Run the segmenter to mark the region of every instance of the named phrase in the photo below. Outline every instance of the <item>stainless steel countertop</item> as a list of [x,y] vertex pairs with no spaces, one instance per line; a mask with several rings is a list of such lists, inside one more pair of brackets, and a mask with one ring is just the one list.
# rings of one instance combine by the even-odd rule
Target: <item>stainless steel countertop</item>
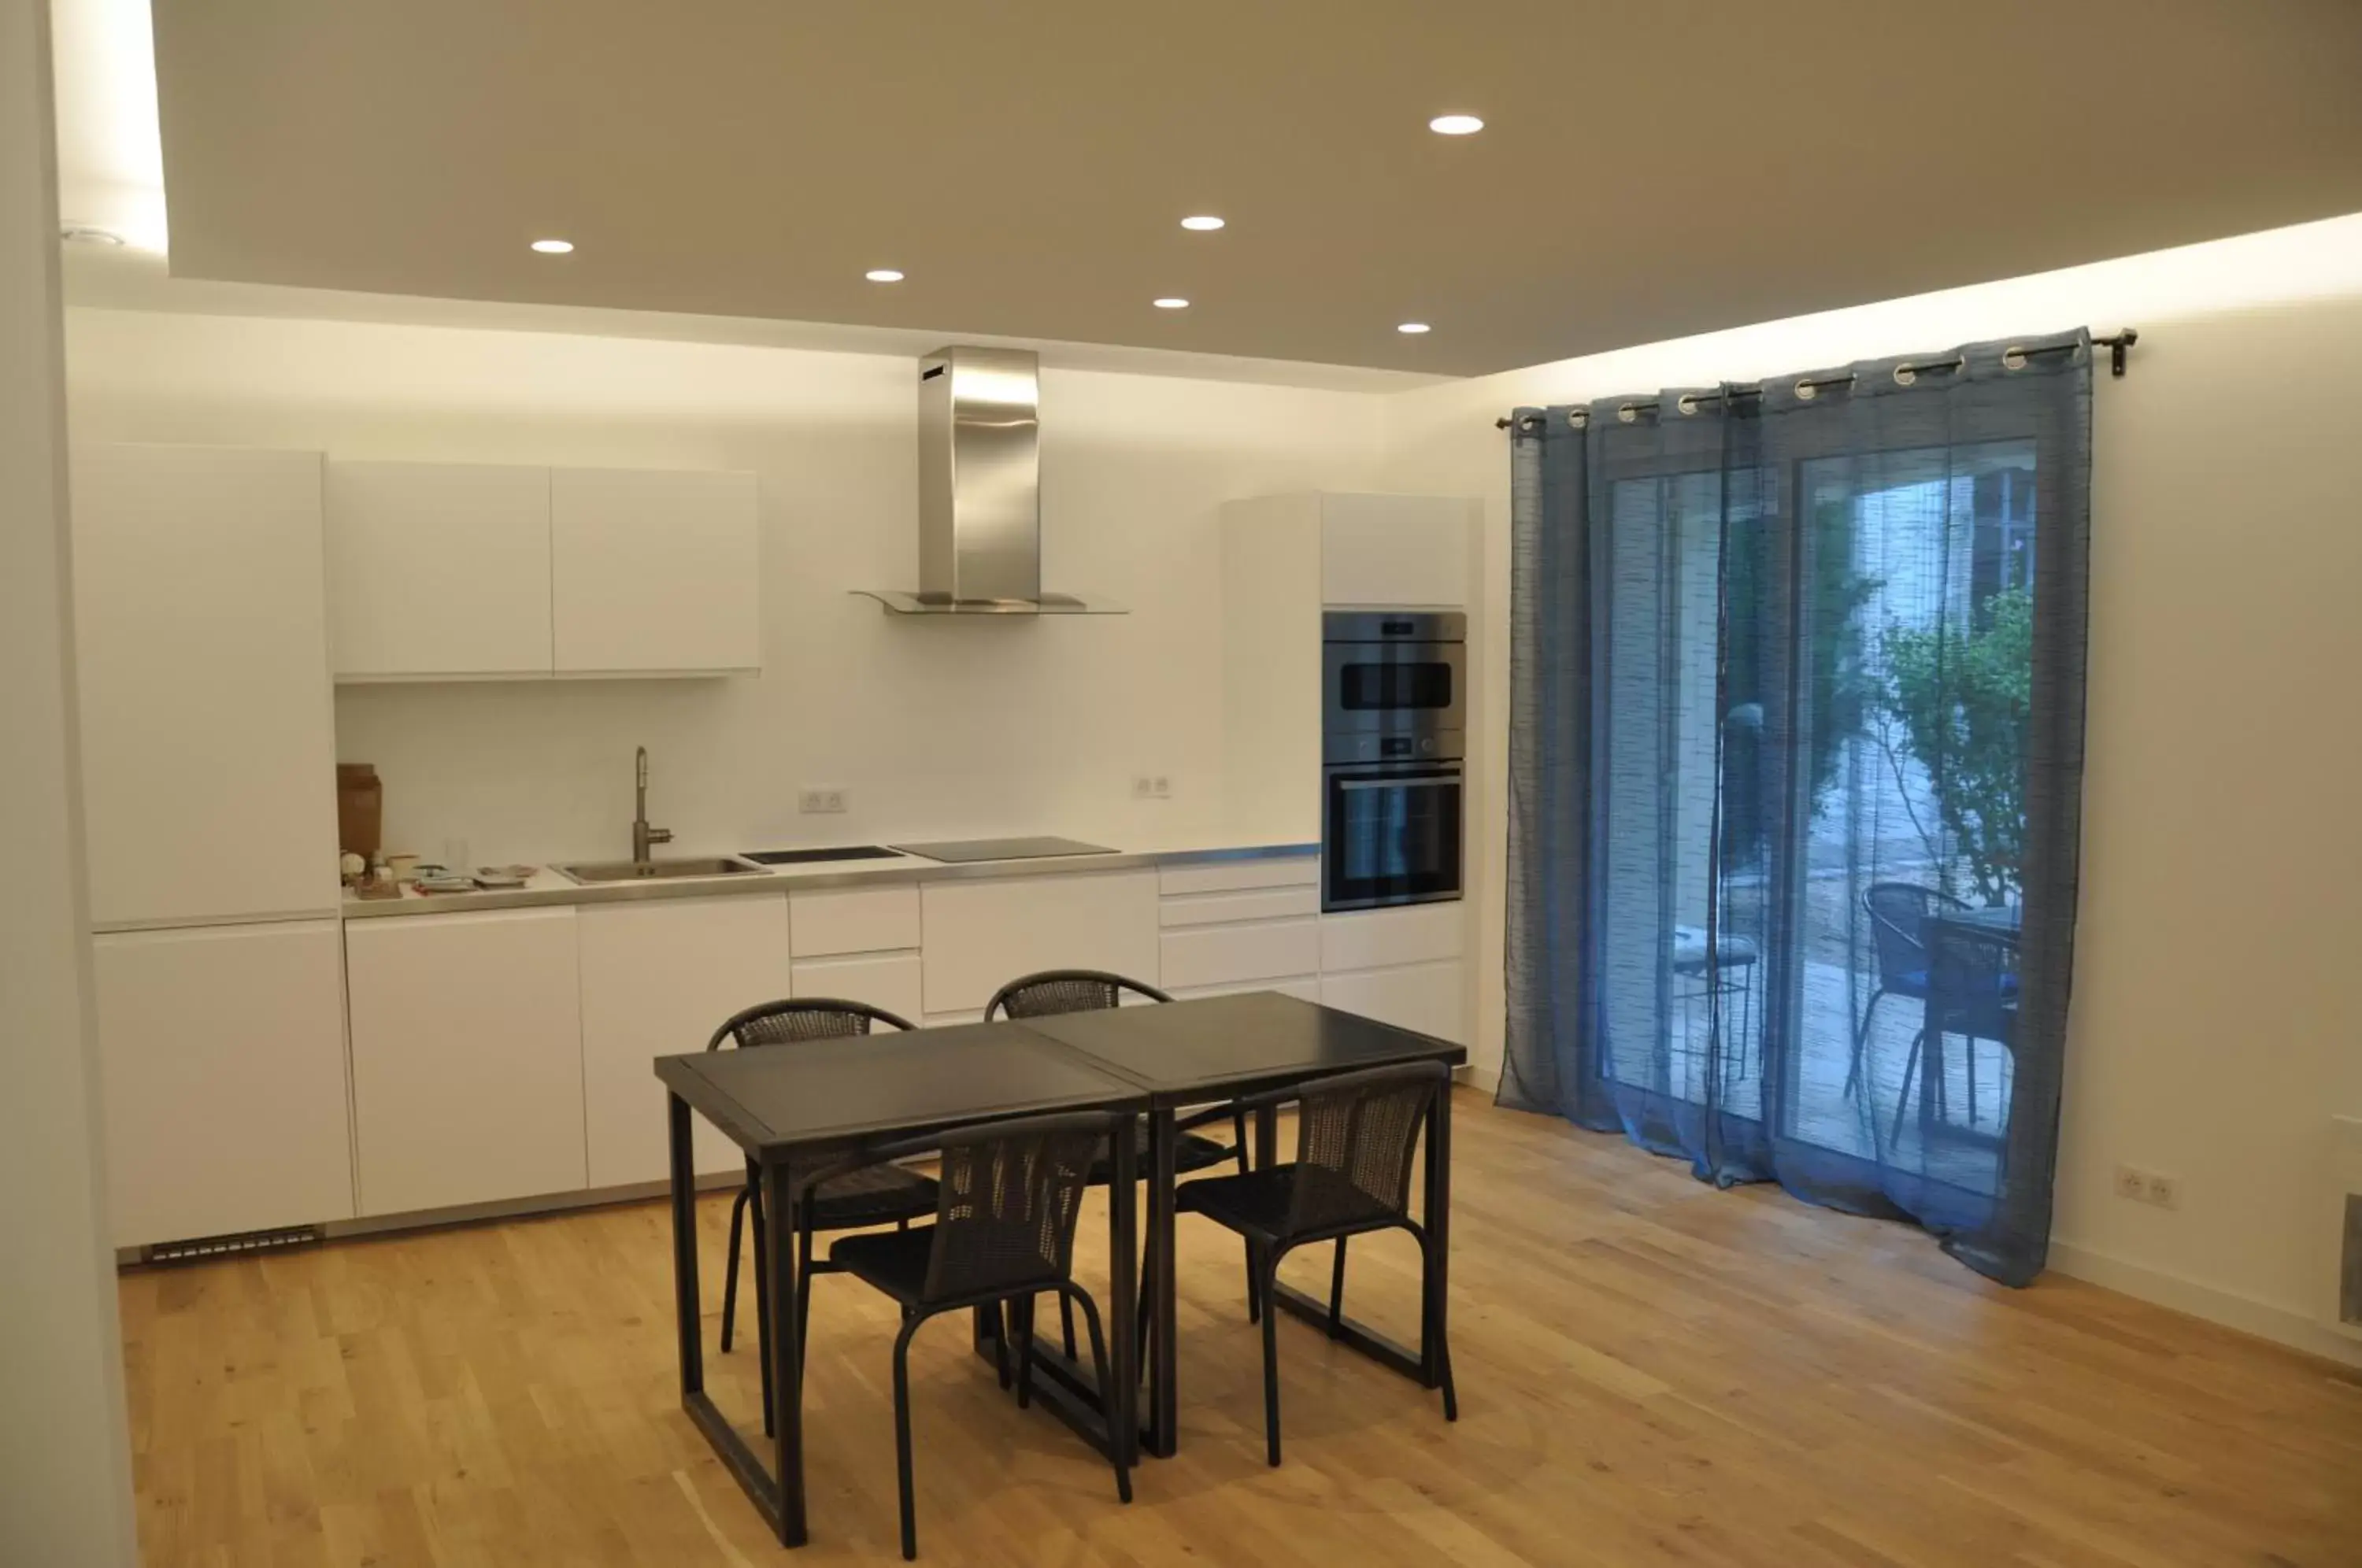
[[340,912],[346,920],[704,897],[778,895],[793,891],[959,879],[1073,874],[1319,854],[1316,842],[1250,843],[1123,851],[1110,854],[945,865],[911,856],[872,862],[836,862],[767,868],[765,873],[579,886],[546,867],[523,889],[425,895],[405,894],[399,899],[366,900],[347,894]]

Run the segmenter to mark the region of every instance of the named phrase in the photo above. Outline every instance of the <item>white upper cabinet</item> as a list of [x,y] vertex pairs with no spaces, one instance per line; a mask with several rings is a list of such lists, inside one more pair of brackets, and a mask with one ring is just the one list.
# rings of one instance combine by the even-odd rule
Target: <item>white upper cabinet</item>
[[552,614],[556,671],[559,675],[745,672],[761,665],[757,491],[754,475],[746,473],[560,468],[551,472]]
[[1335,493],[1321,495],[1321,601],[1331,605],[1413,605],[1462,607],[1466,605],[1473,505],[1462,499],[1396,495]]
[[327,525],[331,642],[336,677],[344,680],[546,677],[552,673],[550,471],[537,467],[412,462],[331,461],[327,470]]
[[206,922],[262,914],[334,911],[339,899],[322,517],[322,459],[319,454],[195,447],[122,446],[83,448],[74,456],[72,563],[91,916],[98,925]]

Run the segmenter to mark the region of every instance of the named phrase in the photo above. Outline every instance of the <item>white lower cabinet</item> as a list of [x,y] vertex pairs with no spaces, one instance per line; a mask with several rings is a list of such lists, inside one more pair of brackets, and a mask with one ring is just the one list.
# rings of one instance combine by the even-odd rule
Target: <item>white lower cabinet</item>
[[831,998],[857,1001],[881,1008],[916,1025],[923,1021],[923,963],[920,953],[915,950],[797,959],[793,966],[793,996],[800,998]]
[[1052,968],[1092,968],[1156,984],[1160,974],[1158,872],[1141,870],[933,881],[922,885],[924,999],[929,1016],[981,1010],[1000,985],[1029,973]]
[[113,1240],[119,1247],[349,1218],[353,1215],[353,1174],[348,1128],[338,928],[332,920],[101,934],[93,944]]
[[356,920],[346,930],[359,1211],[375,1216],[578,1190],[587,1185],[577,911],[571,907]]
[[[665,1115],[668,1094],[652,1071],[655,1057],[700,1051],[724,1020],[743,1008],[791,995],[787,900],[783,892],[588,906],[579,911],[581,1071],[589,1185],[594,1188],[666,1179],[669,1159]],[[701,1116],[692,1118],[699,1171],[728,1171],[744,1163],[736,1147]]]
[[1325,1005],[1463,1044],[1465,1033],[1462,964],[1458,958],[1378,969],[1322,975],[1319,1000]]

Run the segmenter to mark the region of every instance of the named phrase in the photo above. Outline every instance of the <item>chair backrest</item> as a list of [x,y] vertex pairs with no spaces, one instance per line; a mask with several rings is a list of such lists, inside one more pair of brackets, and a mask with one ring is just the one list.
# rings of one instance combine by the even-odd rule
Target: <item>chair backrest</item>
[[1947,1031],[2012,1043],[2018,988],[2017,974],[2018,944],[2008,933],[1944,921],[1929,924],[1929,1009]]
[[1160,1003],[1172,1001],[1171,996],[1153,986],[1111,973],[1082,969],[1058,969],[1030,974],[1003,985],[989,1000],[984,1015],[988,1021],[1002,1017],[1016,1019],[1110,1009],[1120,1005],[1122,992],[1129,991]]
[[1407,1216],[1413,1153],[1430,1106],[1450,1082],[1450,1067],[1441,1062],[1424,1062],[1350,1074],[1308,1085],[1299,1096],[1297,1166],[1290,1194],[1289,1234],[1297,1234],[1385,1214]]
[[715,1030],[706,1049],[719,1049],[726,1043],[745,1047],[869,1034],[877,1024],[905,1032],[915,1027],[898,1015],[881,1008],[848,999],[814,998],[779,1000],[758,1004],[733,1015]]
[[1046,1288],[1070,1275],[1075,1231],[1090,1167],[1120,1118],[1106,1112],[1087,1112],[982,1124],[940,1136],[939,1204],[922,1298],[931,1303],[1034,1286]]
[[1886,882],[1871,885],[1862,895],[1865,911],[1870,915],[1879,981],[1882,987],[1907,974],[1924,974],[1929,965],[1925,935],[1928,915],[1939,905],[1966,909],[1964,901],[1937,889],[1912,883]]

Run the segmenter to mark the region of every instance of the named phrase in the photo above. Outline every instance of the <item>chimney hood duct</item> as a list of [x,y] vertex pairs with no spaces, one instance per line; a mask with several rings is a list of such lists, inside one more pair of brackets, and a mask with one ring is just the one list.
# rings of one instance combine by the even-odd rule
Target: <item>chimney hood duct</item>
[[1039,408],[1038,355],[1027,350],[953,346],[923,358],[919,366],[920,582],[917,592],[859,590],[898,614],[977,614],[1122,613],[1122,609],[1104,601],[1042,591],[1040,567]]

